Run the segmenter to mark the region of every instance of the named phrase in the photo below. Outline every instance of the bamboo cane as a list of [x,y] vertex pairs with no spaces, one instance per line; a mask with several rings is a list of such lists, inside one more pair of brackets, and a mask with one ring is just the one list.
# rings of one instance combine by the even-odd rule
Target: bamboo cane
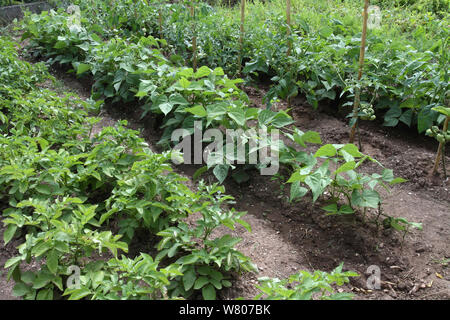
[[[432,175],[436,174],[437,170],[439,166],[441,156],[445,141],[444,142],[440,142],[439,145],[438,150],[436,155],[435,160],[434,166],[432,170]],[[450,117],[448,116],[447,116],[444,123],[443,127],[443,131],[444,133],[447,132],[448,128],[448,125]],[[445,154],[442,156],[445,157]],[[444,163],[445,165],[445,161],[444,159]]]
[[196,33],[195,14],[194,5],[193,3],[190,7],[190,10],[191,16],[193,19],[193,36],[192,41],[193,59],[192,57],[193,70],[196,71],[197,67],[197,37]]
[[244,32],[245,12],[245,0],[241,0],[241,15],[240,34],[240,50],[238,60],[238,70],[239,75],[241,74],[242,64],[243,45],[244,37]]
[[287,56],[290,56],[291,51],[292,47],[291,41],[289,40],[291,28],[291,0],[286,0],[286,7],[287,25],[287,29],[288,45]]
[[162,9],[159,9],[158,13],[159,15],[158,19],[159,27],[159,31],[160,39],[163,39],[162,26]]
[[[358,80],[359,82],[361,80],[362,76],[364,61],[365,51],[365,47],[367,32],[368,9],[369,5],[369,0],[365,0],[364,10],[363,25],[361,44],[360,53],[359,63]],[[355,96],[353,110],[353,120],[354,122],[352,126],[349,141],[351,143],[353,143],[355,135],[358,122],[358,110],[360,102],[360,88],[357,87],[355,91]]]

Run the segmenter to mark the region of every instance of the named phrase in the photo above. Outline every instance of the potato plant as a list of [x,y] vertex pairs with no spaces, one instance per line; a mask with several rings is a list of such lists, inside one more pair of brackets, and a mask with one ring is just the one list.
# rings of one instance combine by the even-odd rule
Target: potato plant
[[[172,153],[154,154],[137,132],[125,128],[127,122],[121,122],[115,127],[106,127],[93,136],[92,129],[98,119],[89,117],[88,112],[98,110],[98,103],[91,101],[86,102],[73,95],[58,95],[51,91],[39,87],[39,82],[51,78],[41,64],[33,66],[19,60],[12,43],[0,37],[1,46],[6,48],[2,63],[17,67],[3,69],[2,77],[9,77],[10,81],[2,84],[0,99],[2,116],[0,130],[0,205],[3,212],[3,222],[6,227],[3,237],[5,245],[15,239],[18,243],[18,254],[6,261],[7,277],[15,281],[13,294],[24,299],[55,299],[65,297],[72,299],[153,299],[187,297],[197,291],[203,293],[204,298],[215,297],[217,290],[230,285],[229,276],[231,272],[256,270],[249,258],[233,248],[239,240],[227,234],[217,239],[210,234],[221,224],[233,229],[236,222],[250,228],[242,218],[243,214],[223,208],[222,203],[232,199],[224,193],[223,187],[201,185],[199,190],[192,191],[183,183],[184,179],[172,172],[169,163]],[[128,245],[134,238],[136,228],[142,228],[161,241],[156,259],[144,253],[135,257],[127,256]],[[183,221],[196,212],[201,212],[203,216],[194,230]],[[202,279],[193,286],[181,291],[180,283],[192,277]],[[204,246],[197,246],[189,238],[203,235]],[[70,285],[74,267],[79,269],[76,287]],[[179,228],[181,238],[168,236],[169,228]],[[36,262],[39,269],[30,267]],[[20,67],[30,72],[20,72]]]

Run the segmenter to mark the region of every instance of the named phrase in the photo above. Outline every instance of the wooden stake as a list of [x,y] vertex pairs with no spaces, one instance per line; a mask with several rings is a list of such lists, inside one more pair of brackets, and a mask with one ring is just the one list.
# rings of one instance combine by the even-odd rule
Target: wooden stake
[[194,73],[196,71],[197,67],[197,37],[196,33],[195,14],[194,5],[193,3],[190,7],[191,16],[193,19],[193,33],[192,44],[193,56],[192,61]]
[[244,32],[245,12],[245,0],[241,0],[241,15],[240,34],[240,50],[238,60],[238,70],[239,75],[241,74],[242,62],[243,45],[244,37]]
[[[434,166],[431,174],[433,175],[436,174],[437,170],[439,166],[441,156],[444,145],[445,141],[444,142],[444,143],[440,142],[439,145],[438,150],[436,155],[435,160]],[[448,116],[447,116],[444,123],[443,128],[443,132],[446,133],[448,129],[448,125],[450,117]],[[445,154],[442,156],[445,157]],[[444,159],[444,163],[445,165],[445,161]]]
[[160,39],[163,39],[162,26],[162,9],[159,9],[159,15],[158,19],[159,25],[159,31]]
[[[367,32],[368,9],[369,5],[369,0],[365,0],[364,10],[363,25],[361,44],[360,53],[359,63],[358,80],[359,82],[361,80],[362,76],[364,61],[365,51],[365,47]],[[354,124],[352,125],[349,142],[353,143],[355,135],[358,122],[358,110],[360,102],[360,88],[356,88],[355,92],[355,96],[353,110],[353,116]]]
[[291,41],[289,39],[290,35],[291,21],[291,0],[286,0],[286,7],[287,25],[287,31],[288,43],[288,47],[287,56],[290,56],[290,54],[292,47]]

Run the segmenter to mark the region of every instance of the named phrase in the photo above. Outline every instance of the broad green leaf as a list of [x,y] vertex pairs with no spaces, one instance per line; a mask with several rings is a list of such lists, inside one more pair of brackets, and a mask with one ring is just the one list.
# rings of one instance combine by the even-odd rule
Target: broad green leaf
[[363,155],[359,150],[357,146],[353,144],[346,144],[339,150],[341,151],[345,151],[352,156],[357,158],[363,156]]
[[194,75],[194,77],[198,79],[199,78],[205,77],[209,75],[211,73],[211,69],[205,66],[201,66]]
[[6,245],[13,237],[17,229],[17,225],[10,224],[6,229],[4,232],[3,236],[5,244]]
[[86,288],[79,288],[81,289],[77,289],[66,291],[64,295],[66,295],[66,293],[70,293],[69,300],[79,300],[91,294],[90,290],[89,290]]
[[182,280],[183,278],[183,284],[185,291],[186,291],[190,290],[193,286],[196,280],[196,274],[194,269],[193,268],[189,268],[184,274]]
[[198,105],[190,108],[186,108],[185,111],[189,112],[199,117],[204,117],[208,114],[207,113],[204,107],[200,105]]
[[217,76],[221,76],[225,75],[225,74],[222,68],[220,67],[218,67],[213,70],[213,74]]
[[332,204],[322,207],[322,209],[328,212],[328,213],[335,214],[338,212],[338,208],[336,203],[332,203]]
[[291,184],[290,193],[290,202],[291,202],[296,199],[301,198],[308,192],[308,190],[300,185],[300,181],[295,181]]
[[185,89],[186,89],[190,86],[191,82],[185,78],[184,77],[180,79],[179,82],[181,86]]
[[194,289],[197,290],[201,288],[210,282],[207,276],[201,276],[196,280],[194,285]]
[[44,184],[40,184],[34,189],[40,193],[47,195],[51,195],[52,193],[52,189],[50,185]]
[[47,266],[51,273],[56,274],[58,267],[59,254],[58,254],[57,250],[53,249],[49,251],[49,252],[47,255]]
[[349,171],[355,169],[356,165],[355,161],[349,161],[351,162],[347,162],[340,166],[335,172],[335,174],[344,172]]
[[77,75],[79,75],[91,69],[91,66],[88,64],[80,63],[77,68]]
[[202,288],[202,295],[205,301],[206,300],[215,300],[216,298],[216,291],[213,285],[212,284],[208,284]]
[[279,111],[273,119],[271,123],[271,124],[277,128],[281,128],[293,123],[294,121],[286,112],[282,111]]
[[18,257],[13,257],[7,260],[4,266],[5,269],[7,269],[14,265],[15,264],[23,260],[22,256],[16,256]]
[[245,116],[245,111],[242,109],[235,109],[228,112],[228,116],[235,121],[238,125],[242,127],[245,126],[246,119]]
[[16,283],[14,287],[12,292],[13,296],[18,297],[24,296],[32,291],[31,287],[26,285],[25,283],[19,282],[20,283]]
[[351,206],[347,205],[342,205],[339,209],[339,214],[353,214],[354,212],[354,211]]
[[170,103],[174,105],[188,105],[189,103],[183,96],[178,93],[173,93],[175,94],[170,95],[169,100]]
[[335,156],[337,151],[335,147],[333,145],[329,144],[327,144],[318,149],[314,155],[314,157],[331,157]]
[[221,185],[227,176],[230,166],[225,164],[220,164],[214,167],[216,168],[213,169],[213,173],[218,180]]
[[172,110],[173,106],[171,103],[163,103],[158,106],[160,110],[165,114],[163,115],[166,115]]
[[318,144],[322,144],[321,138],[319,133],[314,131],[306,131],[308,132],[302,134],[298,133],[294,134],[294,140],[299,144],[304,147],[306,147],[305,143],[311,143]]
[[48,289],[44,289],[40,290],[39,291],[36,297],[36,300],[53,300],[53,289],[49,288]]
[[432,110],[440,113],[446,115],[444,116],[450,117],[450,108],[446,107],[448,108],[441,106],[436,107],[432,108]]

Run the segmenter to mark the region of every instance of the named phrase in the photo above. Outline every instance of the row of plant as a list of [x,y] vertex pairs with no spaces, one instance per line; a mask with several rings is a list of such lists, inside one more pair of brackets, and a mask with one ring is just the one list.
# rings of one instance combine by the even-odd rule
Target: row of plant
[[[0,56],[0,208],[6,228],[3,235],[5,245],[15,238],[21,243],[18,247],[18,255],[9,259],[5,264],[9,279],[16,281],[12,294],[27,299],[54,299],[66,296],[70,299],[159,299],[195,296],[199,291],[205,299],[216,299],[216,291],[231,285],[231,276],[242,271],[255,271],[256,267],[248,258],[234,248],[240,239],[227,234],[220,237],[213,237],[212,232],[221,225],[234,229],[238,223],[250,231],[250,226],[242,219],[243,213],[227,208],[233,199],[225,195],[223,187],[216,185],[208,186],[200,182],[198,191],[192,191],[183,183],[185,179],[172,172],[169,163],[171,153],[153,154],[135,130],[125,129],[126,121],[115,127],[105,127],[99,134],[92,135],[92,128],[100,119],[89,116],[89,112],[97,112],[102,102],[84,101],[72,94],[59,94],[41,87],[41,83],[54,81],[42,63],[32,65],[19,59],[15,48],[16,43],[0,38],[3,50]],[[282,289],[288,282],[275,279],[261,279],[260,294],[255,298],[286,299],[310,299],[317,293],[321,299],[348,299],[350,294],[335,294],[331,284],[343,285],[354,272],[343,272],[341,265],[331,273],[317,271],[313,274],[303,271],[291,277],[289,283],[297,283],[295,290]],[[154,236],[156,245],[153,255],[143,252],[134,256],[126,254],[137,229],[143,229],[150,239]],[[186,216],[197,214],[196,223],[192,226],[184,221]]]
[[[84,9],[83,18],[98,23],[98,16],[102,17],[98,30],[103,37],[111,37],[114,33],[125,36],[136,35],[151,35],[165,39],[169,45],[164,49],[191,64],[194,56],[192,38],[196,36],[195,59],[197,64],[212,67],[222,67],[227,74],[238,76],[241,69],[247,79],[269,79],[274,84],[265,97],[268,107],[278,99],[290,100],[301,92],[313,107],[317,108],[319,101],[328,100],[344,107],[352,104],[355,90],[361,89],[361,108],[359,114],[362,120],[374,120],[378,114],[383,117],[385,126],[397,126],[400,122],[415,128],[421,133],[433,125],[443,124],[444,118],[432,109],[446,104],[449,98],[448,63],[448,13],[439,19],[432,13],[421,13],[382,6],[385,21],[380,29],[370,30],[367,39],[367,48],[363,78],[357,82],[357,72],[361,37],[360,4],[355,2],[343,4],[336,0],[331,4],[293,2],[292,24],[286,25],[285,2],[247,4],[244,41],[241,49],[239,39],[240,13],[235,9],[210,7],[206,4],[193,2],[166,4],[160,1],[123,1],[116,1],[113,8],[105,1],[75,2]],[[190,10],[195,7],[193,16]]]
[[[168,163],[170,153],[153,154],[135,131],[126,129],[123,122],[116,127],[108,127],[91,137],[92,126],[100,119],[87,117],[87,111],[98,108],[99,103],[85,102],[74,96],[67,94],[59,96],[53,92],[35,87],[39,83],[51,78],[42,63],[33,66],[18,59],[13,43],[1,39],[2,52],[1,59],[0,113],[1,117],[0,158],[0,202],[3,212],[5,225],[4,240],[6,244],[16,236],[23,242],[18,248],[19,254],[5,262],[9,277],[15,280],[14,294],[29,299],[51,299],[56,294],[65,294],[70,298],[115,299],[176,297],[189,297],[193,292],[202,290],[204,298],[215,298],[215,291],[230,285],[230,272],[256,270],[251,261],[233,247],[240,239],[227,235],[214,239],[210,233],[221,224],[233,229],[238,222],[250,228],[241,218],[243,213],[221,208],[232,198],[223,194],[223,187],[200,185],[197,192],[189,190],[183,183],[184,179],[172,172]],[[124,256],[137,228],[144,228],[159,239],[156,258],[144,253],[134,257]],[[79,268],[79,288],[66,288],[66,281],[71,274],[71,265]],[[192,213],[198,213],[195,229],[182,220]],[[44,259],[44,263],[38,271],[26,266]],[[118,231],[113,234],[113,224],[118,225]]]
[[[171,146],[171,136],[175,129],[184,129],[187,135],[192,134],[195,120],[202,124],[200,129],[213,128],[240,129],[243,133],[235,140],[246,141],[263,138],[255,136],[258,131],[253,129],[267,129],[268,133],[281,129],[281,134],[291,141],[290,147],[281,140],[273,141],[269,135],[255,149],[269,146],[279,153],[281,163],[291,176],[291,201],[304,197],[310,190],[314,201],[332,189],[331,205],[324,210],[332,214],[352,214],[360,209],[365,212],[368,207],[378,209],[376,222],[381,215],[396,229],[406,231],[411,224],[404,219],[386,216],[381,210],[381,196],[376,189],[380,186],[385,188],[406,180],[394,177],[392,170],[382,168],[382,173],[369,175],[358,172],[361,165],[367,161],[378,162],[374,159],[361,153],[354,145],[323,145],[315,154],[297,150],[306,147],[305,143],[322,144],[319,134],[313,131],[303,132],[296,128],[289,128],[294,120],[284,111],[277,112],[248,107],[248,97],[236,86],[242,79],[229,80],[220,67],[213,69],[203,66],[195,72],[190,68],[176,66],[178,60],[172,56],[166,58],[159,47],[165,45],[165,41],[156,39],[151,36],[141,37],[132,36],[125,40],[117,36],[104,41],[96,32],[97,28],[86,20],[75,26],[69,22],[70,16],[60,11],[29,16],[25,21],[23,38],[29,38],[33,54],[45,56],[51,62],[65,64],[79,75],[90,73],[94,80],[93,93],[95,98],[104,98],[124,102],[133,101],[144,110],[143,115],[149,113],[162,118],[164,131],[160,144]],[[221,183],[230,173],[239,182],[247,180],[249,176],[246,171],[267,166],[267,162],[261,162],[257,165],[248,165],[251,154],[257,151],[246,146],[244,158],[236,151],[232,155],[226,152],[228,142],[223,141],[214,157],[208,157],[206,166],[200,169],[196,176],[210,168]],[[241,159],[247,165],[235,165]],[[339,209],[342,201],[346,202],[344,209]]]

